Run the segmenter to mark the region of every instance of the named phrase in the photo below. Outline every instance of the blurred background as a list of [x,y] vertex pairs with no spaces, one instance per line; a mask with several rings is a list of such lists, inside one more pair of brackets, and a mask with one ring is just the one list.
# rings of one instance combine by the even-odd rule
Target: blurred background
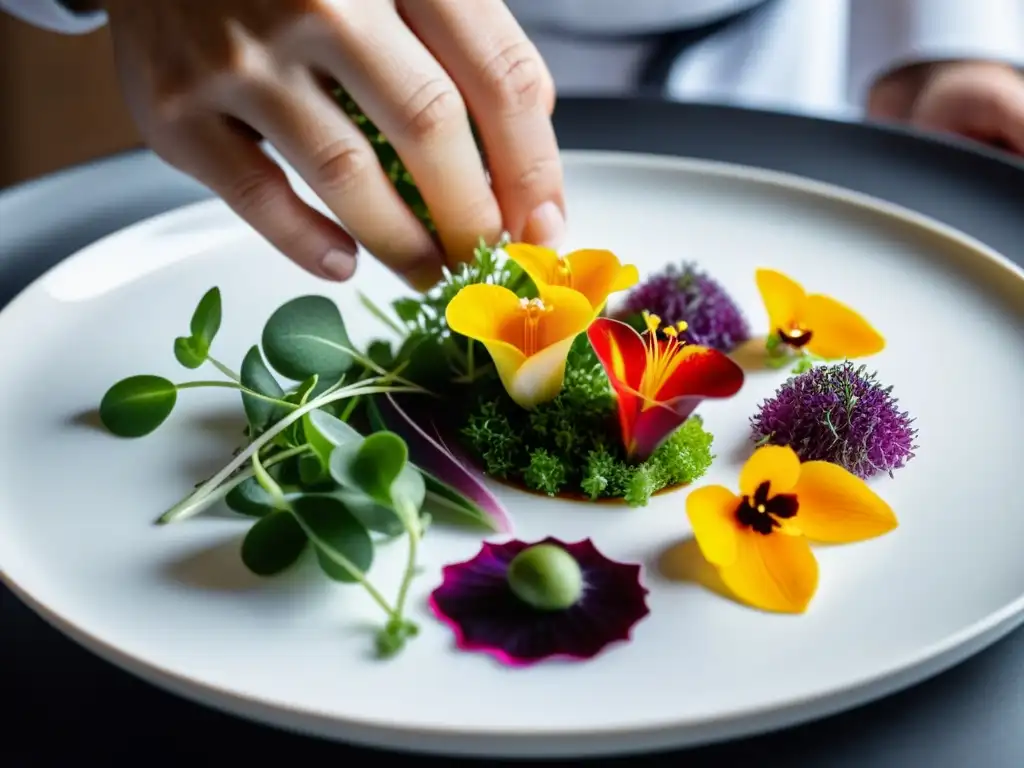
[[63,35],[42,31],[0,12],[0,178],[0,188],[68,166],[142,145],[119,94],[107,28],[85,35]]

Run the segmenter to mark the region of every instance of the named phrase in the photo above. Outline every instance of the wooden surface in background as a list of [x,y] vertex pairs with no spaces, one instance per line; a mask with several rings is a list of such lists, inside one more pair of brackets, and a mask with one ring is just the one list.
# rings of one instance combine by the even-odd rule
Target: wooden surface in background
[[141,144],[128,112],[122,103],[115,73],[110,43],[105,29],[86,35],[62,35],[36,29],[0,12],[0,188],[68,166],[137,146]]

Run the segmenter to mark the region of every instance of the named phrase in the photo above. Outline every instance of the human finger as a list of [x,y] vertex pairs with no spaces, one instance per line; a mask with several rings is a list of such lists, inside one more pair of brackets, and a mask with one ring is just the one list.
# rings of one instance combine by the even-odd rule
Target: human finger
[[378,162],[370,143],[324,91],[310,72],[294,71],[287,79],[272,79],[235,90],[224,98],[232,113],[260,132],[304,179],[353,236],[375,257],[417,289],[425,290],[440,279],[443,260],[437,245],[397,192]]
[[494,241],[502,230],[501,212],[490,185],[469,124],[465,103],[451,78],[388,3],[360,3],[350,14],[338,14],[326,24],[324,39],[309,50],[312,65],[321,67],[338,80],[378,128],[386,135],[416,183],[426,203],[437,230],[437,234],[450,264],[470,259],[480,236]]
[[152,148],[170,164],[193,177],[220,197],[244,220],[276,248],[298,265],[313,274],[329,280],[345,280],[354,272],[356,261],[356,243],[342,228],[301,200],[291,187],[282,169],[268,157],[256,141],[237,130],[224,117],[211,115],[191,119],[170,130],[149,137]]
[[472,4],[459,0],[399,0],[398,7],[410,26],[439,59],[465,97],[483,140],[493,187],[502,210],[505,226],[514,237],[542,245],[557,246],[565,229],[562,168],[555,133],[550,117],[554,104],[554,83],[541,57],[502,0],[476,0]]

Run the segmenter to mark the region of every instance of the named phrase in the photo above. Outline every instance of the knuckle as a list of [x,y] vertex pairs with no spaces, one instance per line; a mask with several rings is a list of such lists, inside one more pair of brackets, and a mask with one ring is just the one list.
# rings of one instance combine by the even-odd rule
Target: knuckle
[[404,133],[415,141],[424,141],[449,132],[468,119],[468,113],[461,96],[450,82],[438,78],[430,80],[419,87],[406,103],[404,109]]
[[264,171],[256,171],[241,176],[232,182],[228,187],[223,196],[238,213],[242,218],[247,218],[253,213],[265,210],[281,200],[283,179],[277,174]]
[[368,172],[376,165],[372,153],[350,142],[336,142],[315,154],[312,164],[315,182],[332,193],[344,193],[353,189],[362,181],[366,179]]
[[544,199],[559,188],[561,181],[561,164],[557,157],[544,156],[535,158],[524,167],[512,180],[511,191],[513,195],[540,199]]
[[164,126],[169,127],[178,125],[186,121],[194,111],[195,105],[195,99],[191,89],[181,87],[165,86],[155,92],[145,120],[146,124],[152,126],[154,130]]
[[503,48],[486,63],[483,72],[485,83],[497,102],[498,108],[508,112],[519,112],[546,105],[553,97],[553,86],[546,74],[545,68],[532,44],[525,41],[518,41]]

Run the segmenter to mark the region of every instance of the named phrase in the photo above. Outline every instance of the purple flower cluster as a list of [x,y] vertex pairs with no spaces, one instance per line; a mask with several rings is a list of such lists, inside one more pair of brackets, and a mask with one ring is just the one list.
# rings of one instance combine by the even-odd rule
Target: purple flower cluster
[[872,373],[847,361],[839,365],[817,366],[785,382],[770,399],[765,401],[751,420],[752,438],[755,442],[789,446],[805,461],[820,460],[838,464],[863,480],[879,472],[892,473],[914,457],[916,430],[909,415],[899,409],[889,387],[883,387]]
[[685,320],[689,327],[683,335],[687,342],[727,353],[750,338],[750,330],[746,320],[733,300],[717,282],[691,264],[685,264],[680,267],[670,266],[663,272],[650,277],[631,292],[627,298],[621,317],[641,331],[645,330],[639,317],[643,309],[658,316],[669,326]]

